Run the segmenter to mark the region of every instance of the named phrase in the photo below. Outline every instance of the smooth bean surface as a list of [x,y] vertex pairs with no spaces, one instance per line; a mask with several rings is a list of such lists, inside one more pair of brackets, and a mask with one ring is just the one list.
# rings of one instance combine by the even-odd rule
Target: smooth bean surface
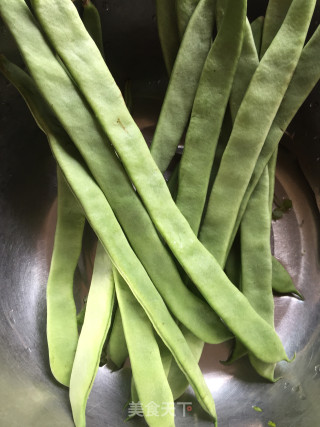
[[164,415],[159,415],[148,410],[149,406],[155,404],[160,409],[165,402],[173,407],[173,396],[163,367],[159,349],[152,325],[144,311],[135,298],[128,287],[119,274],[115,271],[115,280],[117,297],[123,323],[124,332],[127,344],[134,381],[138,396],[141,403],[145,418],[149,426],[153,427],[167,427],[174,426],[174,416],[171,411]]
[[[206,199],[210,176],[215,153],[232,86],[233,81],[242,47],[243,33],[246,16],[246,0],[229,0],[223,8],[224,16],[221,26],[209,52],[200,78],[193,106],[185,141],[183,153],[179,167],[179,183],[176,203],[182,213],[188,221],[193,231],[197,236]],[[225,54],[228,49],[228,55]]]
[[200,0],[200,1],[190,20],[181,44],[174,67],[171,74],[169,83],[163,103],[150,150],[156,164],[163,173],[166,170],[174,155],[178,145],[181,139],[189,118],[198,84],[205,60],[211,45],[214,20],[214,0]]
[[64,385],[69,386],[71,372],[78,341],[78,334],[76,310],[73,294],[74,275],[80,255],[82,244],[82,239],[85,221],[83,210],[69,188],[62,174],[58,168],[57,174],[58,178],[58,213],[53,252],[49,276],[47,284],[47,336],[49,352],[50,367],[53,374],[58,381]]
[[282,1],[274,0],[269,0],[268,5],[266,12],[265,19],[262,36],[260,56],[263,56],[275,37],[281,26],[290,7],[294,0],[280,0]]
[[108,367],[113,370],[122,368],[128,356],[128,350],[125,338],[121,316],[120,310],[121,309],[117,308],[111,331],[109,340],[107,344],[107,361]]
[[[270,325],[274,326],[274,304],[272,290],[272,265],[270,239],[271,221],[269,206],[269,180],[268,167],[266,167],[248,203],[247,208],[241,223],[241,262],[242,273],[241,282],[242,292],[246,295],[253,306]],[[253,366],[260,375],[272,381],[274,380],[274,364],[265,364],[249,354],[249,358]]]
[[[315,5],[315,1],[294,0],[282,26],[270,47],[259,64],[251,80],[235,119],[233,129],[220,166],[210,197],[208,206],[200,234],[200,240],[215,256],[220,264],[224,265],[233,229],[234,220],[239,212],[237,208],[241,203],[261,150],[291,79],[299,59]],[[228,200],[223,196],[228,193]]]
[[257,183],[265,166],[266,166],[278,145],[286,129],[302,104],[310,93],[312,89],[318,81],[320,77],[320,59],[317,54],[320,48],[320,30],[318,28],[303,49],[298,64],[286,93],[275,118],[267,137],[258,159],[249,184],[247,188],[240,206],[232,235],[231,242],[239,226],[244,211],[251,194]]
[[96,253],[92,278],[88,295],[84,320],[77,347],[70,380],[70,399],[73,416],[76,427],[81,427],[86,425],[85,411],[88,398],[96,375],[99,367],[100,357],[102,350],[111,322],[115,293],[115,289],[112,270],[112,264],[103,246],[98,242]]

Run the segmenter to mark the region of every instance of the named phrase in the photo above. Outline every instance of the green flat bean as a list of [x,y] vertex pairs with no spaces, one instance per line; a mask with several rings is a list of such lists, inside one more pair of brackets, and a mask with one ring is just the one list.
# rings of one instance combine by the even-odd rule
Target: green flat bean
[[[36,13],[51,41],[81,89],[115,148],[157,228],[180,263],[207,301],[234,334],[238,336],[247,348],[259,358],[268,363],[274,363],[283,359],[288,360],[279,337],[270,326],[257,314],[248,301],[231,283],[215,259],[196,238],[189,225],[173,201],[164,179],[153,160],[140,132],[126,108],[122,97],[108,69],[104,63],[93,42],[86,32],[72,3],[57,0],[53,5],[40,1],[32,1]],[[298,12],[311,15],[310,3],[305,11],[300,0],[296,0]],[[101,90],[109,94],[107,98],[101,96]],[[299,45],[296,39],[294,53]],[[85,77],[95,75],[95,79]],[[140,168],[142,162],[145,168]],[[297,11],[294,9],[293,18]]]
[[180,37],[181,38],[182,38],[184,34],[191,17],[195,10],[199,2],[199,0],[176,0],[176,4],[177,18]]
[[[263,55],[272,42],[275,35],[280,27],[293,0],[286,0],[282,2],[277,2],[271,0],[268,5],[263,33],[263,44],[261,52],[261,55]],[[281,264],[274,258],[272,259],[273,271],[272,273],[273,277],[273,287],[276,292],[285,293],[291,293],[295,294],[299,297],[302,298],[301,294],[296,289],[290,276]],[[270,218],[272,218],[272,208],[274,191],[275,177],[276,164],[278,148],[276,147],[268,163],[270,186],[269,206],[270,210]]]
[[[246,211],[242,219],[241,226],[241,247],[242,277],[241,281],[242,287],[242,292],[246,295],[253,306],[256,310],[270,325],[274,326],[274,304],[272,290],[272,268],[270,238],[271,222],[269,208],[269,179],[268,168],[266,167],[248,203]],[[253,366],[260,375],[272,381],[274,380],[274,364],[265,364],[249,354],[249,358]]]
[[82,19],[85,27],[90,35],[97,46],[102,56],[104,56],[104,51],[102,33],[101,22],[99,13],[97,9],[93,3],[89,0],[83,0],[83,12]]
[[259,55],[261,49],[262,39],[262,35],[264,23],[264,18],[265,17],[261,16],[257,18],[251,23],[251,25],[252,33],[254,41],[258,55]]
[[[259,63],[258,55],[254,45],[254,41],[251,29],[247,20],[245,31],[243,46],[234,81],[230,99],[230,107],[232,115],[234,121],[240,105],[253,75]],[[264,158],[265,147],[263,147],[258,159],[249,185],[240,206],[240,212],[237,219],[229,245],[229,252],[241,221],[242,215],[245,210],[246,206],[251,194],[257,183],[263,169],[262,167],[267,164],[261,160]],[[301,295],[296,289],[290,277],[283,267],[278,264],[277,260],[272,258],[273,276],[272,286],[275,291],[281,293],[293,293],[301,297]],[[274,183],[270,183],[270,198],[270,203],[272,203]],[[299,61],[294,77],[301,66]],[[268,179],[272,179],[274,175],[270,174]],[[291,83],[288,90],[290,92]],[[284,103],[287,95],[286,94],[283,103]],[[274,161],[277,160],[275,156]],[[237,261],[240,263],[240,259]]]
[[[225,13],[220,27],[208,55],[201,75],[192,110],[191,117],[186,136],[184,148],[179,168],[179,183],[176,203],[182,213],[188,221],[193,231],[197,236],[206,199],[212,165],[233,81],[242,47],[243,33],[246,16],[247,0],[229,0],[220,6]],[[225,54],[228,49],[228,55]]]
[[[241,233],[241,290],[246,295],[253,306],[272,326],[274,314],[272,288],[272,269],[270,239],[270,213],[268,208],[269,202],[269,183],[268,168],[266,167],[248,203],[247,208],[243,216],[240,228]],[[263,363],[258,359],[249,354],[249,358],[253,367],[263,377],[273,382],[275,365]],[[232,353],[225,364],[230,364],[247,354],[247,350],[242,343],[236,340]]]
[[[23,2],[16,2],[22,24],[19,28],[11,25],[16,19],[15,6],[10,1],[10,7],[4,6],[4,13],[12,30],[30,70],[39,87],[54,110],[57,116],[71,137],[87,163],[97,182],[106,196],[132,245],[155,285],[165,300],[173,314],[195,334],[205,341],[212,343],[219,343],[232,336],[220,319],[205,302],[191,293],[184,284],[173,259],[161,241],[153,224],[141,201],[137,196],[113,148],[92,116],[86,104],[72,82],[51,51],[28,9],[23,8]],[[97,50],[96,46],[86,32],[86,36]],[[40,54],[43,59],[37,60]],[[2,4],[6,5],[6,1],[2,0]],[[77,45],[81,40],[75,40]],[[101,88],[99,98],[102,99],[101,92]],[[158,192],[155,188],[155,197]],[[99,52],[99,58],[103,60]]]
[[74,197],[58,168],[57,174],[58,176],[58,214],[53,253],[47,287],[47,336],[49,352],[50,367],[53,374],[58,381],[64,385],[69,386],[71,371],[78,341],[78,333],[75,302],[73,296],[74,273],[79,259],[82,245],[82,239],[85,220],[83,212],[78,202]]
[[156,404],[160,409],[165,401],[167,403],[173,407],[174,402],[167,378],[164,371],[162,363],[159,349],[152,325],[149,320],[146,314],[135,298],[127,285],[115,270],[114,273],[115,277],[116,291],[122,318],[124,331],[130,357],[130,360],[134,381],[144,414],[145,419],[150,427],[171,426],[175,426],[173,414],[168,411],[166,415],[149,412],[148,407],[152,404]]
[[269,0],[268,5],[266,12],[264,24],[263,29],[261,46],[260,57],[264,57],[263,56],[271,44],[278,31],[281,26],[290,7],[294,0],[280,0],[282,1],[274,0]]
[[236,116],[242,101],[246,92],[248,88],[253,75],[256,70],[259,63],[259,59],[257,53],[250,24],[248,20],[246,20],[243,43],[241,54],[238,63],[237,71],[236,72],[230,97],[230,109],[233,123]]
[[239,209],[232,236],[230,240],[231,242],[238,228],[247,203],[253,190],[255,187],[264,168],[268,163],[282,137],[285,130],[289,125],[298,110],[320,78],[320,58],[317,54],[320,48],[320,29],[318,28],[305,46],[302,52],[296,69],[289,86],[272,125],[260,154],[249,184],[242,201]]
[[[210,392],[207,387],[200,370],[181,332],[169,313],[162,299],[154,287],[142,265],[131,248],[104,195],[88,171],[79,154],[73,145],[69,137],[61,127],[52,118],[52,113],[48,105],[42,98],[37,87],[29,76],[17,67],[13,67],[15,71],[11,73],[10,80],[17,88],[23,96],[34,116],[46,132],[50,146],[72,190],[82,206],[86,216],[94,231],[108,252],[111,260],[128,284],[131,290],[144,309],[158,334],[171,351],[180,368],[186,376],[203,408],[216,419],[214,403]],[[19,3],[25,11],[26,6],[23,1]],[[0,11],[2,5],[0,0]]]
[[[288,289],[295,291],[293,284],[289,277],[287,273],[283,271],[284,269],[279,270],[279,264],[272,256],[272,283],[274,290],[278,286],[280,289],[282,284],[288,285]],[[265,364],[254,358],[250,356],[251,361],[253,365],[260,374],[265,377],[274,382],[274,365],[270,364],[270,365]],[[231,362],[244,355],[245,351],[242,345],[237,342],[231,358],[230,358],[228,362]],[[269,203],[273,204],[272,203],[274,182],[271,175],[270,184],[271,188],[269,189],[270,193],[270,198]],[[254,65],[251,67],[247,67],[248,77],[251,77],[254,71]],[[273,168],[273,176],[274,178],[274,173],[276,157],[275,153],[273,160],[273,164],[269,166],[269,170]],[[256,60],[252,51],[252,57],[255,62],[258,63],[257,58]],[[244,73],[246,70],[246,66],[243,62],[243,67]],[[285,286],[280,290],[285,291]],[[239,81],[238,86],[243,82]],[[240,93],[245,91],[241,90]],[[289,279],[290,280],[284,280],[282,279]],[[279,25],[283,22],[281,21]],[[234,106],[237,108],[237,105]],[[268,239],[267,245],[269,241]],[[241,227],[242,230],[242,224]]]
[[122,323],[121,314],[119,308],[117,308],[109,340],[107,344],[107,366],[113,370],[121,369],[124,364],[128,356],[128,350],[126,342]]
[[[187,380],[175,362],[176,361],[172,361],[171,364],[168,378],[173,394],[175,400],[180,397],[189,385]],[[215,156],[214,166],[212,168],[210,179],[214,180],[214,174],[217,169],[216,162],[217,157],[221,158],[226,143],[228,139],[227,135],[229,135],[229,129],[231,126],[231,119],[230,121],[228,113],[224,121],[222,131],[217,147],[218,156]],[[192,333],[182,326],[180,326],[184,334],[185,338],[194,354],[197,360],[199,360],[204,346],[204,343],[192,334]],[[168,183],[168,186],[172,195],[173,199],[175,199],[178,183],[178,173],[179,167],[176,167]],[[189,286],[193,285],[186,279]],[[235,273],[239,276],[239,270]],[[180,209],[182,208],[178,205]],[[233,283],[235,282],[231,279]]]
[[76,427],[81,427],[86,425],[85,413],[86,405],[99,365],[101,352],[110,326],[113,308],[115,292],[111,261],[103,246],[98,242],[94,265],[93,273],[88,296],[84,321],[79,338],[71,375],[70,384],[70,399],[73,416]]
[[[257,50],[259,55],[263,56],[266,51],[269,47],[282,24],[284,20],[290,6],[291,6],[292,0],[286,0],[279,2],[274,0],[270,0],[267,8],[264,26],[263,27],[263,41],[261,51]],[[270,217],[272,214],[272,210],[273,198],[275,179],[275,174],[277,154],[278,150],[276,148],[270,159],[268,164],[270,185],[270,194],[269,199]]]
[[[168,376],[171,365],[175,362],[173,357],[172,354],[169,349],[157,335],[156,337],[160,353],[163,370],[166,376],[166,377],[168,381]],[[134,401],[138,401],[139,399],[137,391],[135,385],[134,380],[132,377],[131,388],[131,394],[132,398]],[[186,378],[182,372],[180,369],[180,373],[183,378]],[[170,389],[173,396],[173,391],[171,386],[170,384]],[[189,346],[189,344],[184,334],[183,332],[183,334]],[[178,325],[181,330],[181,325],[178,324]],[[172,400],[175,400],[174,396]]]
[[166,170],[174,155],[182,136],[190,116],[193,102],[204,63],[211,45],[214,20],[214,6],[215,0],[201,0],[191,18],[182,41],[170,79],[165,98],[163,103],[150,150],[154,160],[162,172]]
[[180,40],[177,22],[177,17],[175,5],[175,0],[156,0],[156,10],[159,36],[164,60],[168,74],[170,75],[175,62],[176,57],[180,44]]
[[212,189],[206,213],[200,234],[200,240],[214,255],[222,267],[225,262],[238,210],[255,167],[259,155],[296,67],[300,56],[315,5],[315,0],[294,0],[281,28],[277,34],[273,42],[259,64],[252,78],[235,119],[233,129],[227,146],[224,152],[220,167]]
[[[254,43],[251,29],[247,20],[242,51],[238,64],[238,67],[234,81],[230,101],[231,112],[234,121],[238,110],[252,77],[259,63],[258,54],[254,47]],[[273,270],[273,281],[272,285],[274,290],[281,293],[293,293],[301,297],[301,295],[296,289],[290,277],[283,267],[273,258],[272,260]],[[237,231],[244,211],[251,194],[257,183],[263,169],[266,163],[262,161],[264,152],[267,150],[263,147],[254,170],[250,183],[247,189],[243,200],[240,207],[240,212],[237,219],[230,242],[228,254]],[[273,191],[274,184],[271,183],[270,191],[272,193],[269,197],[273,198]],[[294,75],[298,72],[300,66],[299,62]],[[290,83],[288,91],[292,85]],[[268,177],[272,180],[272,175]],[[277,160],[275,156],[274,161]],[[272,204],[271,198],[270,203]]]

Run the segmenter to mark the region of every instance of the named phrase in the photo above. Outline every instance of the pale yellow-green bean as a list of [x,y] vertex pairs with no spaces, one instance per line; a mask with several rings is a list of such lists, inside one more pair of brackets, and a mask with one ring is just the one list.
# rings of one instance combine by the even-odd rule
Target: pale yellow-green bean
[[85,316],[78,343],[72,370],[70,381],[70,399],[73,416],[76,427],[82,427],[86,426],[85,410],[87,402],[99,365],[101,352],[110,326],[112,315],[114,301],[115,291],[111,261],[103,246],[98,242],[94,265],[93,273],[87,300]]

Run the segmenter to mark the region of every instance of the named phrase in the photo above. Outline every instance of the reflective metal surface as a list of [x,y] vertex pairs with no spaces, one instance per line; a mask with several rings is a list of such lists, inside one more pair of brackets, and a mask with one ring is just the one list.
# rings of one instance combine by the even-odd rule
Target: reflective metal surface
[[[55,163],[49,151],[45,137],[41,134],[16,91],[0,77],[0,335],[0,426],[73,426],[67,390],[54,380],[49,370],[45,328],[46,307],[45,292],[54,232],[56,211]],[[319,426],[320,412],[320,289],[319,234],[320,217],[316,202],[319,192],[319,162],[320,138],[319,113],[320,93],[318,87],[294,121],[280,151],[277,172],[276,195],[289,197],[293,203],[293,209],[273,225],[275,255],[284,263],[305,298],[304,302],[288,297],[276,297],[276,327],[290,357],[296,352],[296,360],[290,364],[280,363],[276,373],[284,378],[275,384],[269,384],[258,378],[245,359],[229,367],[222,366],[218,361],[225,359],[230,345],[207,346],[201,359],[201,366],[216,402],[220,427],[266,427],[271,420],[278,427]],[[133,80],[136,88],[142,87],[145,95],[136,102],[135,115],[148,141],[152,138],[152,131],[165,81],[155,25],[154,1],[97,1],[101,9],[105,29],[104,37],[109,63],[120,85],[129,78]],[[99,370],[88,404],[87,417],[89,427],[111,426],[122,426],[128,413],[124,406],[130,395],[130,373],[128,368],[112,374],[104,367]],[[176,407],[176,426],[209,426],[211,419],[201,410],[190,388]],[[6,30],[0,23],[1,49],[13,59],[19,61]],[[264,2],[249,2],[251,16],[263,13]],[[134,426],[146,425],[142,419],[136,418],[129,423]],[[183,402],[191,402],[189,410],[183,413]],[[261,408],[263,412],[255,412],[253,405]]]

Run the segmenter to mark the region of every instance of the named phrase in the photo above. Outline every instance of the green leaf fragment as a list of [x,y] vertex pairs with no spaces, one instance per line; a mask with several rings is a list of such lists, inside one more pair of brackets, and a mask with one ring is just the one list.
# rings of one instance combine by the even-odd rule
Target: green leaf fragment
[[272,219],[275,220],[280,219],[282,218],[284,213],[287,213],[291,208],[292,210],[293,205],[291,200],[286,198],[281,201],[281,203],[279,203],[275,202],[277,206],[273,211],[272,214]]
[[279,208],[275,208],[272,213],[272,219],[276,221],[277,220],[282,218],[283,217],[283,213]]

